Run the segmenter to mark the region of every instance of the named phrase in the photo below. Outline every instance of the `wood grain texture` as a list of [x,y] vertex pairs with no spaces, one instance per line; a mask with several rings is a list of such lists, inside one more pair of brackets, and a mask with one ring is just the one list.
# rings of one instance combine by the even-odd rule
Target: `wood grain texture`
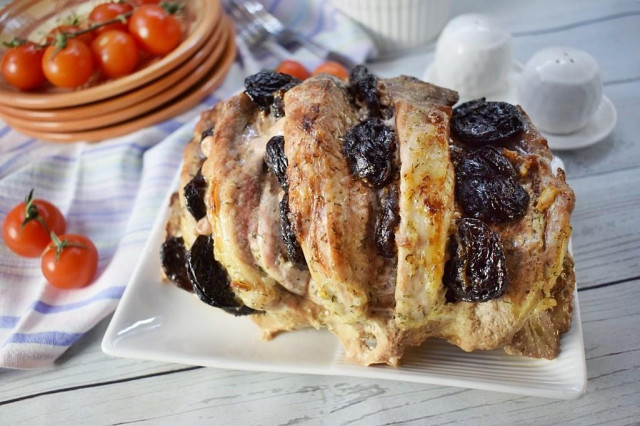
[[616,172],[604,173],[577,179],[569,179],[569,184],[575,190],[577,203],[572,217],[573,233],[573,246],[576,264],[577,280],[580,288],[632,278],[640,276],[640,232],[638,214],[640,210],[640,169],[630,169]]
[[[142,421],[163,424],[217,423],[222,424],[315,424],[338,425],[363,424],[371,425],[470,422],[477,424],[510,424],[519,419],[535,424],[566,423],[604,423],[625,425],[636,423],[640,411],[637,406],[640,377],[640,335],[634,331],[640,315],[640,279],[609,287],[580,291],[589,381],[587,394],[579,401],[558,401],[471,390],[388,381],[334,377],[261,373],[211,369],[200,369],[124,382],[77,389],[50,395],[38,396],[2,406],[3,419],[11,419],[11,424],[39,424],[43,412],[47,412],[47,423],[88,423],[92,424]],[[127,374],[136,375],[153,363],[104,358],[84,367],[89,377],[92,369],[130,370]],[[57,369],[47,372],[48,382],[63,381],[68,371]],[[166,371],[176,367],[166,364]]]
[[0,402],[24,397],[35,394],[57,391],[61,389],[87,385],[92,383],[119,380],[125,380],[134,377],[167,372],[184,368],[183,365],[120,359],[109,357],[102,352],[100,344],[109,322],[110,316],[84,336],[57,360],[53,367],[49,369],[20,371],[16,370],[0,369]]

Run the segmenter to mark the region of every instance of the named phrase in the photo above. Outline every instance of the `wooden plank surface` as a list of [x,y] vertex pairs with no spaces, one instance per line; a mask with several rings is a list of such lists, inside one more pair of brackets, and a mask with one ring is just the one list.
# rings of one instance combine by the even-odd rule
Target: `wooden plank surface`
[[570,186],[574,189],[576,196],[576,208],[572,217],[573,233],[573,246],[576,263],[576,269],[579,288],[640,277],[640,229],[639,225],[640,199],[640,169],[635,168],[616,172],[607,172],[577,179],[569,179]]

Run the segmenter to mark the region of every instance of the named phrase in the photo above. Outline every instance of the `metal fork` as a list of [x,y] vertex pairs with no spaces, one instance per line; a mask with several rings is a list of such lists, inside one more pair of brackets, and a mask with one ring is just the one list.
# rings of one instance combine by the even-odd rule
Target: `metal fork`
[[248,23],[239,34],[251,49],[263,43],[271,37],[281,45],[286,46],[290,45],[294,43],[302,46],[320,58],[324,61],[335,61],[343,65],[350,70],[354,68],[357,64],[347,57],[324,46],[298,33],[287,28],[274,16],[267,11],[261,3],[255,0],[225,0],[224,2],[230,12],[237,20],[244,21]]

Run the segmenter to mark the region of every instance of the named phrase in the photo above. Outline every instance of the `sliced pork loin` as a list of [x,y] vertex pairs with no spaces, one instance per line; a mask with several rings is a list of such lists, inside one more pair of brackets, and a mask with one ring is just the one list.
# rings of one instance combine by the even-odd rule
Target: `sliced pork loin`
[[[323,74],[301,82],[264,72],[252,80],[252,93],[235,95],[202,115],[194,141],[186,148],[181,189],[201,175],[204,181],[205,218],[193,217],[187,196],[181,195],[177,213],[183,215],[167,230],[184,238],[186,250],[198,235],[213,235],[214,257],[227,272],[232,292],[245,306],[259,312],[251,316],[267,338],[302,327],[326,327],[342,341],[347,359],[365,365],[380,363],[397,365],[407,345],[419,345],[428,337],[442,337],[466,350],[504,347],[507,352],[542,357],[556,356],[559,334],[568,328],[574,279],[571,259],[566,250],[573,197],[561,171],[556,174],[550,168],[551,156],[544,140],[526,118],[526,131],[499,149],[516,171],[532,202],[524,218],[509,223],[489,225],[505,247],[506,266],[515,284],[494,300],[469,302],[451,299],[443,278],[458,220],[465,215],[455,197],[455,156],[469,148],[450,136],[452,106],[459,100],[456,92],[404,76],[381,80],[358,67],[356,85]],[[390,152],[372,152],[368,142]],[[264,158],[268,143],[275,158]],[[265,90],[260,85],[261,78],[268,83]],[[533,251],[537,263],[526,256]],[[365,145],[358,145],[358,138],[365,138]]]

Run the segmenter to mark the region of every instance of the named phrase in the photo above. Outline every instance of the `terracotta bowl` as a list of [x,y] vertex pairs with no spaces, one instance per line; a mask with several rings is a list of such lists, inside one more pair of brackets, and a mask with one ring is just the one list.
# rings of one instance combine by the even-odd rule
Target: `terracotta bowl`
[[[24,92],[14,88],[0,78],[0,103],[13,107],[39,110],[75,106],[94,102],[115,96],[141,86],[165,74],[181,65],[195,53],[205,42],[213,27],[218,22],[223,11],[219,0],[186,0],[185,5],[183,22],[185,39],[178,47],[167,55],[148,64],[133,74],[118,79],[105,81],[90,87],[72,90],[57,88],[50,86],[35,92]],[[60,20],[76,12],[81,15],[88,13],[99,0],[16,0],[2,10],[0,17],[0,39],[9,40],[15,37],[28,38],[35,41],[42,40],[47,32],[58,24]],[[1,47],[0,55],[4,54],[6,48]]]
[[9,117],[5,118],[6,122],[20,132],[33,137],[54,142],[66,142],[85,141],[92,142],[123,135],[181,114],[194,106],[221,84],[234,61],[236,50],[233,27],[229,24],[227,40],[224,52],[216,65],[200,80],[186,92],[179,96],[179,101],[171,100],[148,113],[114,125],[78,132],[49,132],[37,131],[16,125]]
[[144,113],[160,105],[167,99],[173,98],[190,87],[216,64],[223,52],[228,34],[227,22],[225,18],[217,24],[203,47],[199,50],[181,66],[162,77],[146,85],[116,97],[99,102],[68,108],[45,110],[41,111],[15,108],[0,104],[0,116],[9,118],[14,123],[22,127],[30,126],[33,130],[62,132],[83,130],[113,124]]

